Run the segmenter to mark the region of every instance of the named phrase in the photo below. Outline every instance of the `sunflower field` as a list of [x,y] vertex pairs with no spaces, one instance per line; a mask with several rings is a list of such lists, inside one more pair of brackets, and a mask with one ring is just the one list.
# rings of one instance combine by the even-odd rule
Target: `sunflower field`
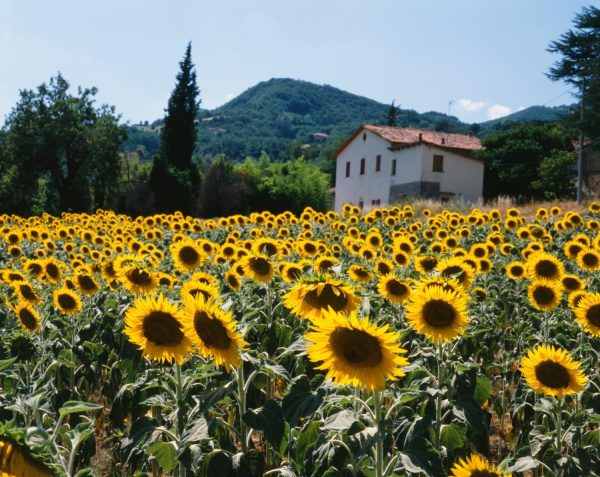
[[0,476],[190,476],[375,477],[426,476],[481,477],[515,475],[556,477],[600,475],[600,203],[591,203],[585,212],[564,211],[559,207],[539,208],[534,216],[524,216],[518,209],[435,213],[406,206],[361,212],[347,205],[340,214],[307,209],[299,216],[264,212],[206,220],[175,214],[133,218],[108,211],[35,217],[0,215]]

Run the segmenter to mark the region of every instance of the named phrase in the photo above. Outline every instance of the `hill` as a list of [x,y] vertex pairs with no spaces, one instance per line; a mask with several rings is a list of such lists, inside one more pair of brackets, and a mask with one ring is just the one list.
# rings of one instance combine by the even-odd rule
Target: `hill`
[[[274,158],[284,158],[293,147],[310,148],[314,156],[326,145],[331,146],[337,144],[362,123],[380,124],[384,122],[389,105],[327,85],[319,85],[305,81],[290,79],[272,79],[257,84],[222,106],[213,110],[201,110],[199,114],[198,154],[212,156],[223,153],[228,159],[242,160],[247,156],[258,157],[263,150]],[[462,122],[456,117],[437,112],[419,113],[413,110],[400,109],[398,116],[399,126],[464,133],[471,131],[471,125]],[[515,123],[533,121],[555,121],[567,112],[567,106],[554,107],[534,106],[495,120],[481,123],[478,135],[482,136],[506,128]],[[129,140],[123,145],[126,151],[138,151],[143,158],[149,158],[158,151],[162,119],[150,123],[128,126]]]
[[[325,139],[333,140],[345,137],[359,125],[365,123],[384,123],[388,105],[326,85],[319,85],[304,81],[289,79],[272,79],[257,84],[224,105],[211,111],[202,110],[200,114],[198,153],[208,155],[225,154],[229,159],[242,160],[248,155],[257,156],[264,150],[272,157],[278,157],[293,144],[322,144]],[[398,117],[398,125],[429,129],[447,130],[455,132],[468,131],[468,126],[455,117],[435,112],[418,113],[413,110],[400,109]],[[162,119],[149,125],[135,125],[129,127],[130,137],[125,146],[126,151],[135,150],[142,146],[149,157],[157,151],[159,135]]]

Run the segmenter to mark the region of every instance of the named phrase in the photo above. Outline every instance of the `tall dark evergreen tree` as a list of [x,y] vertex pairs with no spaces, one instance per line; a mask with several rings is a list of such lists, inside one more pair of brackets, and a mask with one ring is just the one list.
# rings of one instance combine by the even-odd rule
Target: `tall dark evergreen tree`
[[156,210],[163,212],[172,212],[179,210],[185,213],[193,213],[199,185],[199,175],[196,167],[192,161],[192,156],[196,145],[197,129],[197,115],[200,102],[198,101],[199,90],[191,57],[191,43],[188,43],[184,57],[180,64],[180,69],[176,77],[176,84],[169,100],[161,136],[161,145],[159,154],[155,157],[151,177],[151,183],[154,194]]
[[[548,77],[555,81],[563,81],[577,88],[579,98],[583,96],[584,108],[584,133],[593,138],[600,137],[600,9],[592,6],[582,8],[581,13],[576,14],[574,21],[574,28],[561,35],[559,39],[550,43],[548,51],[562,56],[549,70]],[[579,109],[573,115],[575,120],[579,121]]]
[[387,112],[386,117],[386,125],[396,127],[398,122],[398,115],[400,107],[395,105],[395,100],[393,100]]

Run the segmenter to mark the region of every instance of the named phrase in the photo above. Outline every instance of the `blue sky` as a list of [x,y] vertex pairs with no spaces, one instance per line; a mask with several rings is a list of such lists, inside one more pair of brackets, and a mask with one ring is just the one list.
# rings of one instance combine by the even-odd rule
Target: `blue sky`
[[544,74],[558,57],[545,51],[549,43],[571,27],[574,14],[590,3],[573,0],[237,0],[104,0],[100,1],[68,0],[0,0],[0,124],[17,101],[19,89],[36,87],[60,70],[72,86],[97,86],[99,101],[114,105],[125,121],[153,120],[162,117],[185,46],[191,39],[203,108],[215,108],[257,83],[275,77],[289,77],[333,86],[386,103],[396,100],[405,109],[448,112],[448,103],[452,100],[451,113],[468,122],[481,122],[531,105],[546,104],[551,106],[573,102],[566,85],[549,81]]

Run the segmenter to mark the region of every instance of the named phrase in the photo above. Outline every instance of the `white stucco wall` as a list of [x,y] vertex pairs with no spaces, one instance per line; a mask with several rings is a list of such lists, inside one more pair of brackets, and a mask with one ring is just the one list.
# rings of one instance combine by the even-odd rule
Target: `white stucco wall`
[[[381,206],[388,206],[390,197],[390,187],[397,184],[410,183],[422,181],[440,183],[440,192],[454,195],[468,201],[476,201],[482,196],[483,182],[483,163],[453,153],[446,150],[426,145],[421,145],[395,151],[389,151],[390,143],[374,133],[362,130],[347,147],[338,155],[336,163],[336,178],[334,207],[339,213],[346,202],[357,206],[362,199],[365,210],[369,210],[373,200],[381,200]],[[444,155],[444,173],[432,172],[434,154]],[[360,161],[365,157],[365,174],[360,176]],[[379,172],[375,171],[377,155],[381,155],[381,167]],[[391,175],[393,158],[397,160],[396,175]],[[350,177],[345,176],[347,161],[351,164]],[[363,140],[363,131],[366,135],[366,140]]]
[[[373,200],[381,200],[381,206],[388,205],[390,193],[390,186],[399,183],[418,181],[422,175],[420,166],[422,151],[420,147],[395,152],[389,151],[390,143],[370,131],[362,131],[354,139],[337,157],[336,170],[336,179],[334,209],[339,212],[343,204],[348,203],[358,205],[361,199],[366,210],[370,209]],[[365,158],[365,174],[360,176],[360,163],[362,158]],[[376,172],[376,155],[381,155],[381,166],[380,171]],[[391,175],[393,159],[397,159],[396,176]],[[350,178],[345,175],[347,162],[351,163]],[[363,142],[363,132],[367,135]]]
[[[422,180],[429,182],[440,182],[440,193],[454,194],[454,197],[463,199],[469,202],[474,202],[482,198],[483,186],[484,165],[483,162],[456,154],[450,151],[432,146],[420,146],[424,149],[423,156],[423,161]],[[443,155],[443,172],[433,172],[433,155]]]

